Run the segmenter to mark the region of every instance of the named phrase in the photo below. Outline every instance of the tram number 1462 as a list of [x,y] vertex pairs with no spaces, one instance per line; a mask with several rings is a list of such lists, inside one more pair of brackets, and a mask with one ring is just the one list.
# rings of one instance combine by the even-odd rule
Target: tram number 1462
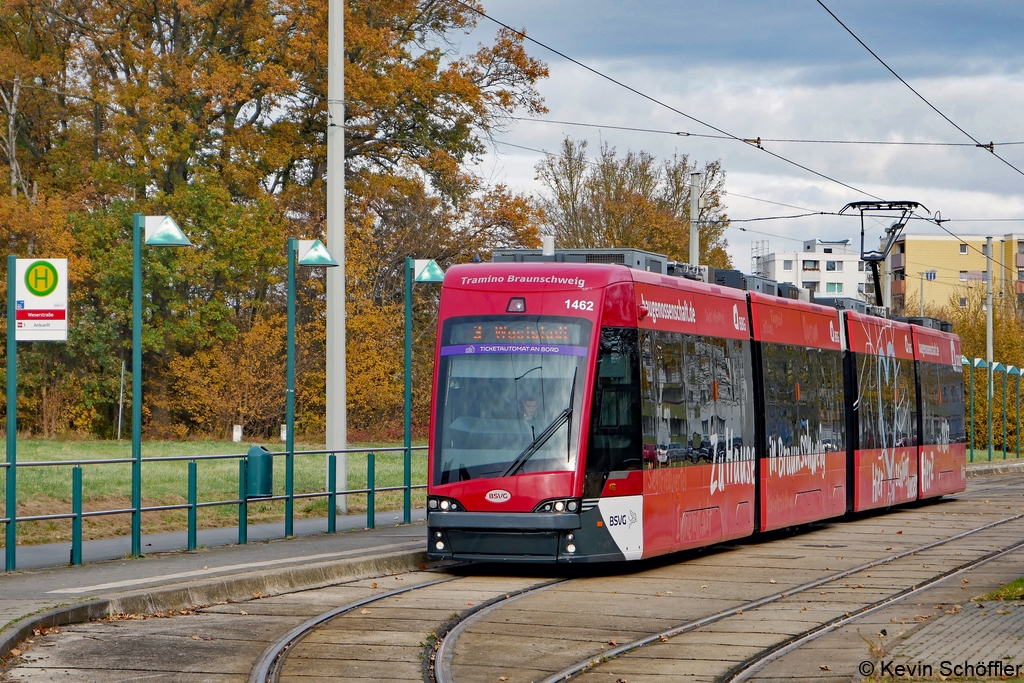
[[583,311],[594,311],[594,301],[566,299],[565,302],[567,309],[573,309]]

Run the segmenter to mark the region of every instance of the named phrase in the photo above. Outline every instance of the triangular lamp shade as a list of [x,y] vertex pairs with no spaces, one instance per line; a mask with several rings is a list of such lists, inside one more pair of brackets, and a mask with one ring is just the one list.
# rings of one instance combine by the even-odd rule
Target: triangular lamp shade
[[299,257],[298,266],[309,267],[332,267],[339,266],[339,264],[330,253],[324,244],[319,240],[315,240],[310,246],[308,250]]
[[145,245],[150,246],[190,246],[192,244],[170,216],[145,216]]

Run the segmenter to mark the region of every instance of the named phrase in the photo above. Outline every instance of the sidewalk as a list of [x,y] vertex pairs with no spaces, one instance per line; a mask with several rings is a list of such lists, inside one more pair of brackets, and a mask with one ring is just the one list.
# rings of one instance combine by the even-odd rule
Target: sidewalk
[[284,523],[249,525],[247,545],[221,545],[237,542],[237,528],[199,531],[200,549],[194,552],[176,552],[185,546],[185,532],[143,536],[144,558],[127,559],[131,539],[121,538],[85,542],[83,549],[84,566],[68,567],[69,543],[19,547],[17,572],[0,574],[0,658],[35,628],[100,618],[109,613],[150,613],[200,604],[251,598],[257,592],[265,595],[329,584],[347,578],[409,570],[426,561],[424,520],[425,510],[413,510],[413,525],[397,525],[402,513],[378,513],[376,530],[363,529],[364,515],[338,517],[337,534],[326,535],[326,519],[295,520],[295,538],[281,539]]

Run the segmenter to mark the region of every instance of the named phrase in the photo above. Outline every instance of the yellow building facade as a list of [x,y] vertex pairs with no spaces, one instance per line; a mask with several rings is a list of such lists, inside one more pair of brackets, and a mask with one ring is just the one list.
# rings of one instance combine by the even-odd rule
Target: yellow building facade
[[[973,290],[985,291],[987,284],[986,236],[972,235],[912,235],[904,234],[897,241],[890,256],[892,309],[911,315],[918,315],[922,288],[925,306],[965,306]],[[1020,302],[1024,296],[1024,234],[1011,233],[1000,236],[993,235],[993,251],[992,276],[994,297],[1015,296]],[[930,271],[935,271],[933,276],[926,275]],[[913,310],[905,310],[908,303]]]

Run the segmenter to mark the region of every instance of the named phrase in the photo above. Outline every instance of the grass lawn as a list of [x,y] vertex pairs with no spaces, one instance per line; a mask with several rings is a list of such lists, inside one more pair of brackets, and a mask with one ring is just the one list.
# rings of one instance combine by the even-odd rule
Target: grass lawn
[[[1004,460],[1017,460],[1017,454],[1015,449],[1011,449],[1005,453],[1005,458],[1003,451],[995,449],[993,451],[991,462],[1000,462]],[[986,448],[976,448],[974,452],[974,463],[989,463],[987,446]],[[970,448],[967,451],[967,461],[969,465],[972,462]],[[1024,449],[1021,454],[1024,455]]]
[[[142,491],[144,506],[187,504],[188,461],[146,462],[150,458],[244,453],[251,444],[209,441],[143,442]],[[70,513],[72,502],[72,466],[18,467],[18,516]],[[18,463],[130,458],[131,441],[63,441],[31,439],[18,441]],[[83,508],[87,511],[131,508],[131,463],[83,465]],[[239,489],[239,469],[237,459],[197,461],[197,499],[198,503],[237,499]],[[295,494],[321,492],[326,489],[326,456],[322,454],[295,455],[294,470]],[[18,523],[19,545],[66,541],[71,539],[71,520],[50,520]],[[85,540],[130,534],[130,514],[84,518],[83,535]],[[376,453],[375,466],[376,487],[400,486],[403,482],[403,453]],[[143,534],[187,529],[187,510],[143,513]],[[198,509],[197,518],[199,528],[237,525],[237,504]],[[283,521],[284,501],[249,504],[249,523]],[[367,453],[348,454],[348,489],[358,489],[367,487]],[[297,499],[294,509],[296,518],[327,516],[327,499]],[[401,509],[402,491],[377,493],[376,506],[377,511]],[[415,486],[426,482],[426,450],[412,454],[412,482]],[[285,480],[285,458],[274,457],[273,494],[283,495]],[[349,496],[350,513],[366,513],[366,494]],[[425,506],[425,490],[412,491],[413,507]],[[315,450],[322,445],[296,444],[296,450]],[[273,452],[283,451],[283,443],[265,444]],[[383,447],[394,444],[357,444],[353,448]],[[6,481],[0,489],[0,505],[5,504]]]
[[1024,577],[1021,577],[1002,587],[986,595],[976,599],[979,601],[991,601],[995,600],[1010,601],[1015,601],[1024,600]]

